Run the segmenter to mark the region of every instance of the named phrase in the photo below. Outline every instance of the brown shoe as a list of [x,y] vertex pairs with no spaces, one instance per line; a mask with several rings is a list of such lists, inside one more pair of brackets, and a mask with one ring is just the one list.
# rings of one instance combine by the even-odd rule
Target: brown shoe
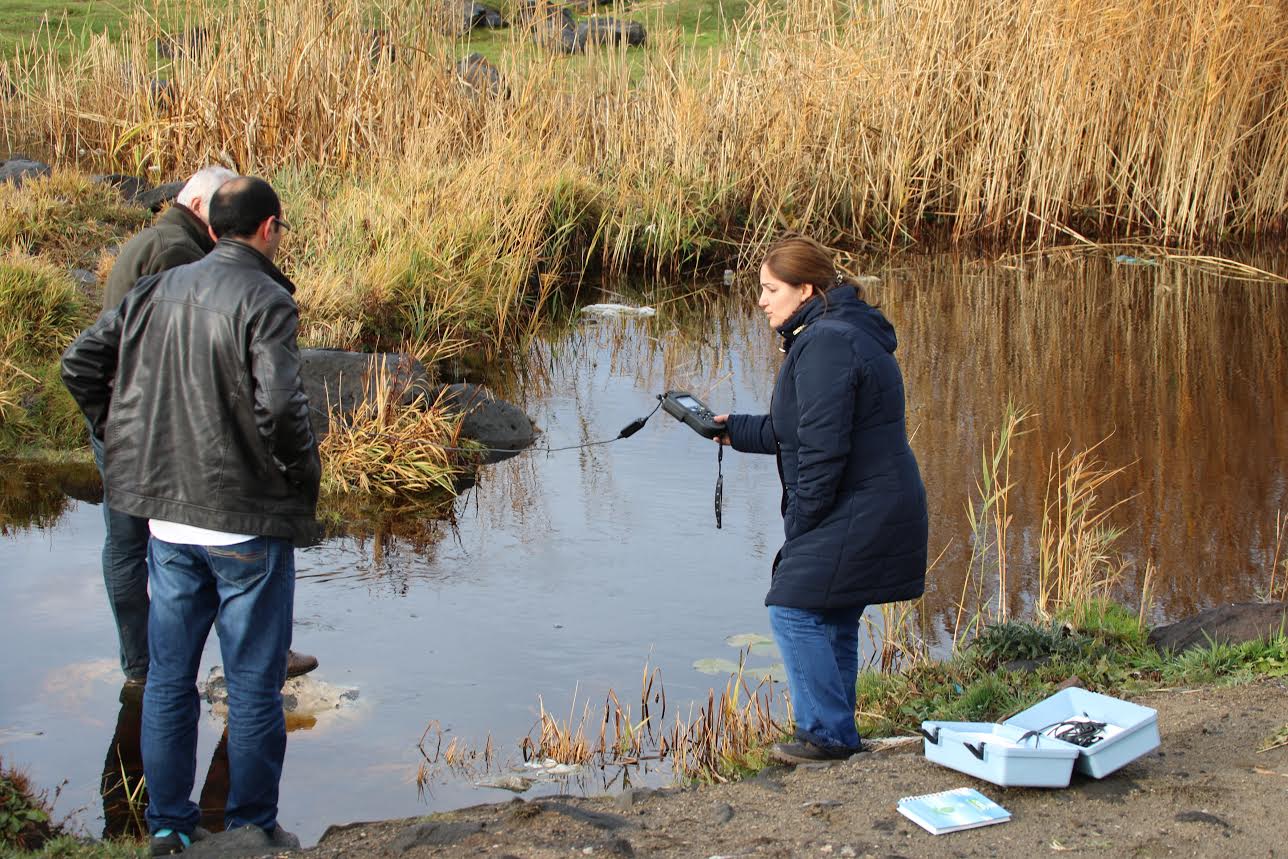
[[777,762],[793,766],[801,764],[834,762],[846,759],[863,749],[824,748],[807,741],[799,741],[787,743],[777,743],[770,747],[770,758]]
[[287,659],[287,679],[304,675],[316,669],[319,663],[316,657],[291,650],[288,650]]

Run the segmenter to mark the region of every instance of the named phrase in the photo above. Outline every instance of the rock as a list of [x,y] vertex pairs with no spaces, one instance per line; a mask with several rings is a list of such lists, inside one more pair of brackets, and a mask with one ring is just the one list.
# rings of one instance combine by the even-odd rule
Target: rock
[[139,207],[149,209],[154,212],[158,212],[166,205],[173,201],[187,181],[183,180],[164,184],[139,194],[132,202]]
[[25,180],[49,176],[52,171],[48,164],[18,156],[0,162],[0,183],[8,182],[16,187],[21,187]]
[[[531,420],[521,408],[496,397],[484,387],[467,383],[458,383],[442,387],[437,394],[441,402],[461,410],[465,415],[461,427],[461,436],[476,441],[491,449],[484,456],[484,462],[495,462],[511,457],[535,442],[536,432]],[[437,398],[432,393],[428,400],[433,401]]]
[[1202,811],[1188,811],[1176,814],[1174,819],[1178,822],[1201,823],[1220,827],[1228,830],[1232,825],[1225,819],[1213,814]]
[[500,29],[507,28],[509,24],[498,10],[475,0],[440,0],[433,10],[439,29],[449,34],[460,35],[475,29]]
[[517,775],[499,775],[474,782],[477,787],[496,788],[521,793],[530,789],[533,784],[533,780]]
[[301,350],[301,374],[304,390],[309,399],[314,432],[319,439],[329,432],[330,410],[337,410],[344,416],[352,415],[361,403],[377,395],[376,385],[383,373],[387,386],[399,404],[406,405],[427,391],[427,376],[424,366],[414,358],[400,353],[358,353],[339,350],[306,350]]
[[68,271],[69,276],[81,287],[93,287],[97,285],[98,279],[95,273],[85,269],[75,268]]
[[1148,641],[1160,650],[1179,652],[1206,646],[1210,642],[1236,644],[1261,639],[1280,632],[1288,621],[1288,603],[1276,602],[1272,603],[1237,603],[1224,605],[1205,610],[1191,617],[1170,625],[1159,627],[1151,631]]
[[1080,677],[1076,675],[1071,675],[1055,687],[1054,692],[1058,692],[1071,688],[1084,688],[1084,684]]
[[134,203],[138,197],[149,190],[150,186],[146,181],[140,178],[123,174],[98,174],[91,176],[91,181],[97,184],[111,185],[119,191],[123,200],[129,203]]
[[602,849],[606,855],[626,857],[632,857],[636,856],[632,843],[627,839],[623,837],[617,837],[604,844]]
[[522,409],[496,397],[483,386],[464,383],[435,387],[429,385],[424,365],[409,356],[397,353],[366,354],[335,350],[301,350],[301,374],[305,392],[309,398],[315,436],[322,439],[329,431],[330,411],[338,410],[341,415],[352,415],[362,402],[377,395],[376,387],[384,373],[384,382],[400,405],[408,405],[421,395],[428,404],[439,402],[464,414],[460,435],[492,449],[483,456],[485,462],[495,462],[512,456],[533,443],[536,434],[531,420]]
[[467,29],[501,29],[508,28],[509,24],[503,17],[499,11],[481,3],[465,0],[462,4],[462,10],[466,18]]
[[530,17],[530,26],[534,42],[544,49],[566,54],[576,53],[581,49],[577,39],[577,26],[572,14],[568,9],[547,4],[536,4],[529,0],[527,5]]
[[620,20],[609,17],[593,17],[578,23],[576,30],[576,45],[578,50],[584,50],[591,45],[617,45],[624,43],[630,46],[642,46],[646,41],[646,32],[644,26],[637,22]]
[[[352,706],[360,697],[357,689],[334,686],[309,675],[303,675],[288,679],[282,688],[283,709],[285,713],[303,717],[312,717]],[[202,696],[211,706],[212,714],[220,718],[226,718],[228,710],[227,683],[220,664],[212,667],[201,689]]]
[[198,26],[178,34],[166,34],[154,41],[157,57],[168,59],[183,57],[194,59],[200,57],[205,51],[209,42],[209,33],[206,28]]
[[394,838],[390,844],[390,849],[399,854],[404,853],[414,848],[424,846],[446,846],[453,845],[485,829],[484,824],[480,822],[470,822],[432,821],[413,825]]
[[611,831],[624,828],[629,825],[627,821],[619,816],[583,809],[569,803],[544,801],[540,804],[544,811],[558,813],[596,828]]
[[727,803],[717,802],[712,809],[712,818],[716,824],[724,824],[729,822],[735,816],[735,812],[732,806]]
[[462,83],[481,94],[508,97],[509,90],[499,70],[480,53],[474,52],[459,61],[455,67],[455,73]]
[[281,852],[282,848],[275,846],[265,832],[257,826],[247,825],[232,830],[215,833],[200,841],[195,842],[184,851],[184,855],[194,857],[216,857],[220,859],[248,859],[252,857],[271,856]]
[[177,86],[172,80],[156,78],[149,80],[149,101],[156,109],[169,113],[175,108],[178,96]]

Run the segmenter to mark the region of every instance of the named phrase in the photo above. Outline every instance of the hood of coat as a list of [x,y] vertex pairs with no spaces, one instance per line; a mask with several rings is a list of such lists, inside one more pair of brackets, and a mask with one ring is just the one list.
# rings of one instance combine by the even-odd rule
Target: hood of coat
[[788,351],[796,337],[812,323],[824,318],[844,322],[854,326],[870,336],[890,354],[897,350],[897,338],[894,328],[881,312],[859,298],[855,288],[847,284],[818,295],[806,303],[785,323],[777,329],[784,340],[783,350]]

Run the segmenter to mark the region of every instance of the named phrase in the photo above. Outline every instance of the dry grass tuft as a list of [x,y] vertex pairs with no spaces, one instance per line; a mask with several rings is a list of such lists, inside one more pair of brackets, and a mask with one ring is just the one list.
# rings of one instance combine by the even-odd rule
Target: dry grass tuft
[[463,472],[468,455],[460,450],[460,417],[438,403],[426,404],[422,396],[405,406],[399,403],[401,392],[391,382],[388,370],[382,368],[367,387],[371,395],[363,398],[352,414],[344,415],[332,409],[330,432],[321,442],[319,450],[322,461],[322,489],[327,492],[395,497],[454,492],[453,479]]

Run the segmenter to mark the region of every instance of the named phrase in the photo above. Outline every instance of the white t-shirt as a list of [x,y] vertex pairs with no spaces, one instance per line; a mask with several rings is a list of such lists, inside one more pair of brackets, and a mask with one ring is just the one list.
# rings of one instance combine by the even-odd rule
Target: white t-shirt
[[149,519],[149,529],[152,536],[165,542],[176,544],[211,546],[229,546],[255,539],[255,535],[247,535],[211,530],[163,520]]

